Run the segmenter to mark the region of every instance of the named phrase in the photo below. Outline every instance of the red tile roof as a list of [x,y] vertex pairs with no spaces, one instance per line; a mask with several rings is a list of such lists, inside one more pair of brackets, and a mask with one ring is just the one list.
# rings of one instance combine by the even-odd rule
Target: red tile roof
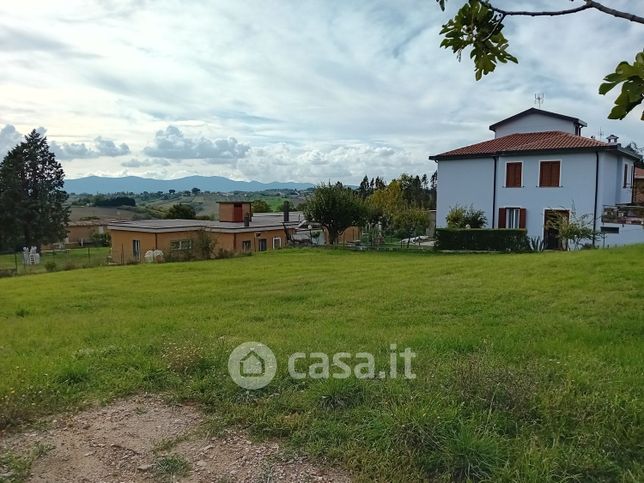
[[435,158],[454,158],[464,156],[468,157],[501,154],[505,152],[538,151],[567,150],[601,148],[613,147],[613,145],[593,139],[558,131],[546,131],[548,132],[525,133],[516,133],[449,151],[435,156]]
[[644,179],[644,168],[635,168],[635,178],[638,179]]

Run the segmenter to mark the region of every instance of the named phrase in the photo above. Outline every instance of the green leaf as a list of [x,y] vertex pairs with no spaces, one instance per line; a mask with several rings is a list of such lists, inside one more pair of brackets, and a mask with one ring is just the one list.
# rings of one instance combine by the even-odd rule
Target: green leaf
[[599,94],[604,95],[614,88],[617,84],[616,82],[605,82],[607,83],[602,83],[599,88]]
[[[614,72],[605,76],[604,81],[599,88],[599,94],[604,95],[618,85],[622,84],[622,88],[620,93],[614,101],[615,104],[608,116],[609,119],[623,119],[634,109],[644,101],[644,51],[636,53],[636,58],[632,65],[625,61],[619,63]],[[642,116],[644,121],[644,112]]]

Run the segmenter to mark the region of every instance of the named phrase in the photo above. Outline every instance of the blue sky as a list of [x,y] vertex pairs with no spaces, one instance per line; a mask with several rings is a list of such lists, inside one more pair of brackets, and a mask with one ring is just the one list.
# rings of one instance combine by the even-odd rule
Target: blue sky
[[[439,47],[439,30],[451,12],[441,12],[433,0],[243,0],[194,1],[138,0],[72,0],[58,1],[0,2],[0,151],[5,150],[31,129],[43,126],[70,179],[91,174],[118,176],[129,174],[170,179],[191,174],[227,176],[236,179],[358,182],[365,173],[390,179],[403,172],[432,173],[435,165],[426,156],[491,137],[488,125],[534,105],[534,93],[545,92],[545,109],[577,116],[589,123],[585,136],[616,133],[622,142],[644,143],[644,126],[637,113],[622,121],[606,120],[613,98],[596,94],[601,79],[623,59],[631,60],[644,43],[644,27],[594,12],[556,18],[506,20],[507,35],[520,65],[507,65],[476,83],[472,63],[465,57],[460,64],[453,54]],[[495,1],[500,6],[567,8],[582,0]],[[606,4],[644,15],[644,0],[605,0]],[[463,0],[447,0],[452,12]]]

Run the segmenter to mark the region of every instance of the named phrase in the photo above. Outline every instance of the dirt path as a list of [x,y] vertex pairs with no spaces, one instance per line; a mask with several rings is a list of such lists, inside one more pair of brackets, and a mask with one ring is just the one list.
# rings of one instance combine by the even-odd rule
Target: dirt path
[[[343,482],[351,481],[346,474],[336,469],[315,466],[303,458],[287,455],[275,441],[258,443],[250,441],[245,433],[237,430],[226,431],[219,437],[207,437],[199,430],[202,416],[197,410],[188,406],[170,406],[157,397],[141,396],[100,408],[91,409],[75,415],[51,420],[50,429],[15,434],[0,440],[0,454],[13,454],[18,462],[32,459],[31,471],[25,470],[29,482],[127,482],[150,481],[217,482],[302,482],[306,481]],[[19,463],[10,464],[0,459],[0,481],[19,479]]]

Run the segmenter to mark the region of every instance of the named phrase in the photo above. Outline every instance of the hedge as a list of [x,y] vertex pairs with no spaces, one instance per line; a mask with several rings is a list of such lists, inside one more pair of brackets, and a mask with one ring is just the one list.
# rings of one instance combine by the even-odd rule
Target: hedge
[[516,252],[529,250],[529,242],[526,229],[460,229],[440,228],[436,230],[436,249],[443,250],[463,250],[486,251],[512,251]]

